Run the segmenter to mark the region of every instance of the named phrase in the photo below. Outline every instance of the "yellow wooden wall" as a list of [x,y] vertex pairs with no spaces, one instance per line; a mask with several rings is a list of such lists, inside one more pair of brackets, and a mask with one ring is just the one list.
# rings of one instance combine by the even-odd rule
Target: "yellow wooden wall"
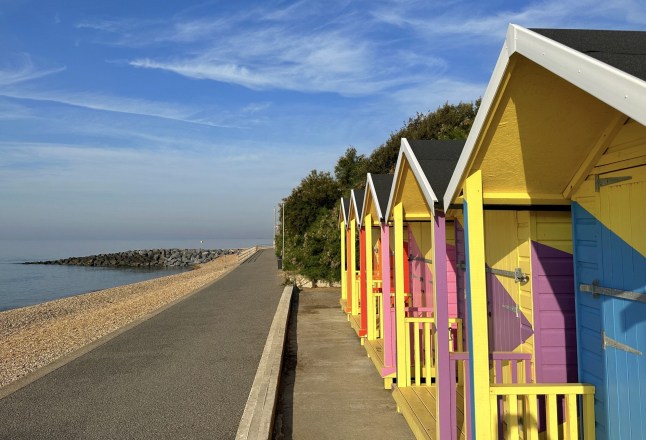
[[595,165],[589,172],[586,179],[574,193],[572,198],[589,212],[598,218],[599,208],[598,199],[595,192],[594,175],[615,172],[624,169],[638,166],[646,164],[646,127],[632,120],[625,124],[612,141],[607,149],[601,156]]

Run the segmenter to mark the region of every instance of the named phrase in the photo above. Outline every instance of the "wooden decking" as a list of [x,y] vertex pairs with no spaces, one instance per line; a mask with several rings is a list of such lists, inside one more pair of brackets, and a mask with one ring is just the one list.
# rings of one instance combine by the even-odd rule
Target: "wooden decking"
[[378,372],[384,380],[384,389],[391,389],[392,387],[393,381],[396,375],[395,372],[384,376],[382,372],[384,367],[384,340],[382,339],[370,340],[366,339],[365,344],[365,348],[368,356],[371,360],[375,366]]
[[[394,385],[393,390],[393,397],[397,405],[397,409],[404,417],[417,439],[439,440],[437,432],[436,413],[437,402],[436,397],[437,390],[435,386],[413,386],[401,388]],[[459,439],[465,439],[464,419],[463,410],[463,396],[462,389],[460,386],[457,391],[457,434]]]

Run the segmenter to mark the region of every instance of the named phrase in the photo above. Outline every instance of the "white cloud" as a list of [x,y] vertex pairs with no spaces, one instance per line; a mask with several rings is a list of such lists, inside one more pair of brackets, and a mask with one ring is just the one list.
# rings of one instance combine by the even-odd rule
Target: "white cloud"
[[25,100],[47,101],[89,109],[160,118],[181,122],[215,127],[228,128],[233,126],[219,123],[213,118],[207,118],[199,115],[202,110],[181,104],[135,98],[124,97],[94,92],[78,92],[49,90],[45,91],[25,88],[6,87],[0,89],[0,96]]
[[299,35],[284,28],[271,27],[255,30],[232,36],[211,46],[198,55],[190,57],[177,57],[167,60],[144,58],[132,60],[129,65],[141,68],[167,70],[193,79],[205,79],[236,84],[253,89],[281,89],[308,92],[333,92],[348,96],[366,95],[402,86],[418,76],[421,66],[431,69],[439,69],[444,67],[443,61],[431,56],[420,55],[415,57],[403,56],[401,52],[396,52],[380,58],[380,54],[387,55],[368,40],[355,39],[338,31],[317,33],[310,35]]
[[6,86],[21,83],[43,77],[61,72],[67,69],[64,66],[60,67],[43,69],[35,66],[28,54],[22,54],[14,58],[13,62],[5,58],[3,66],[0,66],[0,86]]
[[454,2],[450,4],[443,3],[442,9],[430,11],[424,6],[426,13],[420,13],[420,2],[413,2],[411,7],[405,3],[396,8],[392,7],[382,7],[372,12],[375,18],[382,23],[412,30],[426,36],[450,41],[451,43],[474,44],[474,38],[486,38],[490,41],[501,41],[505,34],[508,24],[512,23],[527,27],[599,28],[603,26],[612,29],[626,28],[632,24],[642,26],[646,24],[646,9],[641,2],[630,0],[607,2],[599,2],[595,0],[546,0],[532,2],[521,7],[514,3],[508,3],[501,9],[492,7],[486,2]]

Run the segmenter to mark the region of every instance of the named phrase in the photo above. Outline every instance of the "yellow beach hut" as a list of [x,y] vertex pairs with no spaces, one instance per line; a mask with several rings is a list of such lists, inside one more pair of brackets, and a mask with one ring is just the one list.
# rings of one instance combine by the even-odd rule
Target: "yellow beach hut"
[[[542,29],[527,29],[510,24],[504,44],[469,137],[443,199],[444,210],[464,211],[466,249],[468,333],[474,438],[536,438],[541,430],[547,438],[642,439],[646,421],[646,230],[646,32]],[[497,347],[531,355],[531,369],[524,381],[506,375],[500,384],[492,379],[491,357]]]

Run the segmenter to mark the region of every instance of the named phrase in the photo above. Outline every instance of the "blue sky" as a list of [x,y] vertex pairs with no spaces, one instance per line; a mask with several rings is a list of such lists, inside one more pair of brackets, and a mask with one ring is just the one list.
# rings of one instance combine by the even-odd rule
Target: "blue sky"
[[526,27],[558,27],[612,29],[645,29],[646,8],[640,1],[556,0],[534,1],[258,1],[54,1],[0,0],[0,238],[219,238],[223,237],[268,238],[272,236],[273,208],[311,169],[332,170],[337,158],[351,145],[366,154],[382,143],[413,114],[433,110],[445,102],[471,101],[482,95],[498,55],[509,21]]

